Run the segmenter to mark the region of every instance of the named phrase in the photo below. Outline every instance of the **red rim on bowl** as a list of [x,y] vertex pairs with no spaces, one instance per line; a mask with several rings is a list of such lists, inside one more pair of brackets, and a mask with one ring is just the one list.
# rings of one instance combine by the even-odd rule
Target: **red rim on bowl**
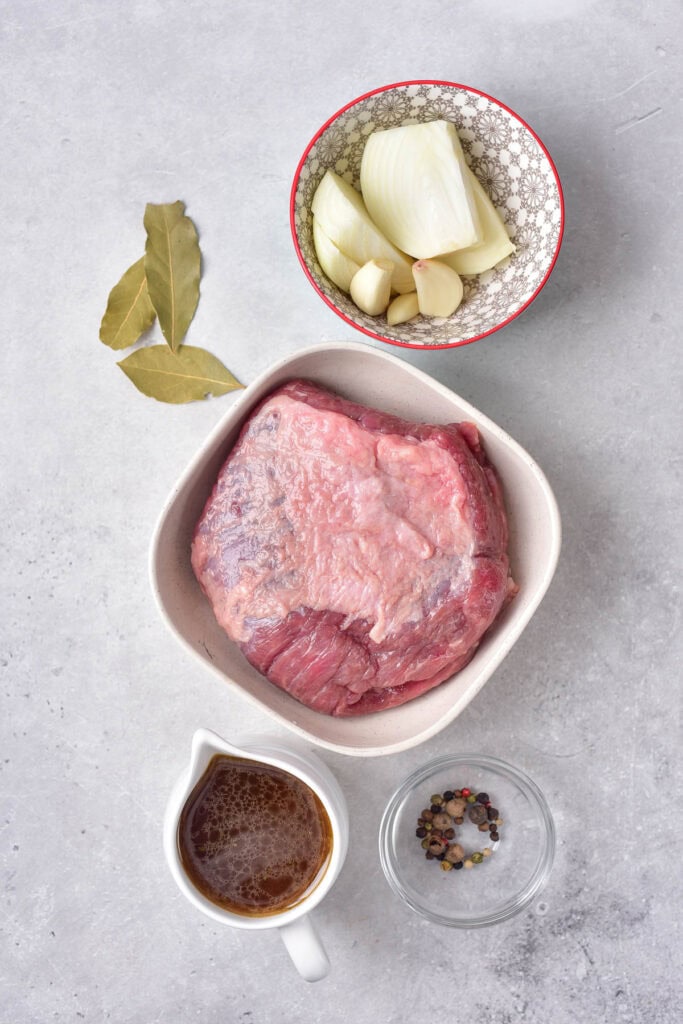
[[[565,213],[564,196],[558,172],[547,148],[534,130],[512,109],[486,92],[458,83],[441,80],[418,79],[398,82],[371,90],[354,99],[339,109],[321,126],[308,143],[296,168],[290,194],[290,226],[295,249],[300,263],[307,278],[323,301],[343,320],[355,329],[377,340],[400,347],[416,349],[446,349],[467,345],[496,332],[518,317],[535,299],[547,282],[556,264],[564,235]],[[348,110],[373,96],[399,88],[425,85],[457,89],[484,98],[504,111],[517,121],[533,138],[545,156],[556,183],[559,203],[559,225],[557,241],[552,257],[542,279],[532,294],[511,314],[499,323],[475,336],[443,344],[415,344],[388,337],[365,327],[347,316],[322,290],[311,273],[301,249],[296,227],[296,195],[302,169],[312,148],[332,123]]]

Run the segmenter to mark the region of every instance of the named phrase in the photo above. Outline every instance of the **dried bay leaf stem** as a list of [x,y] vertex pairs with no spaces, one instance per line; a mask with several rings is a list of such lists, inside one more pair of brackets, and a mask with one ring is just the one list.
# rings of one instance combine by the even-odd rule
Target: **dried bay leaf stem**
[[173,353],[165,344],[139,349],[117,364],[142,393],[163,402],[178,404],[204,399],[207,395],[221,395],[244,387],[218,359],[203,349],[184,345]]
[[170,204],[147,204],[144,217],[144,224],[147,234],[144,264],[150,298],[159,320],[162,332],[171,350],[175,353],[179,348],[195,313],[199,297],[199,286],[201,259],[196,229],[192,221],[184,213],[185,205],[180,201]]
[[100,326],[100,340],[106,345],[115,350],[125,349],[135,344],[143,333],[150,328],[155,318],[155,310],[149,298],[143,256],[129,268],[110,292],[107,307]]

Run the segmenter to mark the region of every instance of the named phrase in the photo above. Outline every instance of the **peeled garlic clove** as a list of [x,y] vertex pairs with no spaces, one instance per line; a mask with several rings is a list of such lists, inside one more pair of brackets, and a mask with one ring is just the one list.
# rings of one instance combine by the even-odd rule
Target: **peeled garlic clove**
[[311,209],[320,227],[337,248],[360,267],[371,259],[387,259],[395,263],[392,286],[394,292],[403,293],[414,291],[411,269],[412,260],[392,245],[370,218],[361,195],[347,182],[331,170],[327,170],[315,192]]
[[477,245],[439,256],[440,260],[446,263],[460,275],[476,275],[494,267],[503,259],[516,251],[516,247],[509,237],[505,225],[486,192],[472,171],[468,170],[484,239]]
[[365,263],[352,278],[350,285],[351,298],[361,310],[371,316],[378,316],[386,310],[390,300],[392,276],[395,267],[391,260],[381,259],[374,259]]
[[449,266],[437,260],[426,259],[415,262],[412,269],[416,287],[419,312],[424,315],[444,318],[450,316],[458,307],[463,297],[463,285],[457,273]]
[[408,294],[400,295],[391,301],[386,313],[388,324],[392,326],[406,322],[412,319],[419,314],[418,300],[416,291]]
[[479,243],[482,239],[478,214],[467,166],[454,124],[441,119],[427,123],[403,126],[373,132],[366,141],[361,163],[361,188],[367,211],[379,229],[394,245],[418,259],[431,258]]
[[356,262],[344,254],[325,233],[314,216],[312,230],[314,246],[321,268],[327,277],[344,292],[349,293],[351,280],[361,267]]

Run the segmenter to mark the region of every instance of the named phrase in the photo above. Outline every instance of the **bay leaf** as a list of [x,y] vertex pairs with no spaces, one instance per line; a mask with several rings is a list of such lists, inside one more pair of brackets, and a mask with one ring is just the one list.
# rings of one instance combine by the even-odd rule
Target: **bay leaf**
[[144,224],[147,234],[144,263],[150,298],[155,310],[164,336],[172,351],[176,352],[181,344],[194,315],[198,301],[201,257],[196,229],[191,219],[184,215],[185,205],[180,201],[170,204],[147,204],[144,217]]
[[175,353],[163,344],[137,350],[117,364],[143,394],[163,402],[180,404],[203,399],[208,395],[220,395],[244,387],[217,358],[201,348],[183,345]]
[[128,269],[110,292],[106,310],[101,322],[99,337],[101,341],[112,349],[119,350],[131,347],[152,324],[155,318],[155,311],[150,299],[148,291],[143,256]]

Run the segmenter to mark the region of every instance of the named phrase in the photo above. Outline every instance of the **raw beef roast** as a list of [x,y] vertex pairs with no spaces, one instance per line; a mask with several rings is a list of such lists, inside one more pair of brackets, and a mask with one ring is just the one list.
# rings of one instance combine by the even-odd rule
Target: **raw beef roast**
[[323,713],[348,716],[390,708],[420,695],[462,668],[472,657],[482,637],[515,589],[508,571],[506,519],[498,480],[482,449],[476,427],[471,422],[442,426],[412,423],[351,402],[306,381],[295,380],[271,393],[250,416],[224,466],[198,523],[192,544],[192,566],[220,624],[261,674],[301,702]]

